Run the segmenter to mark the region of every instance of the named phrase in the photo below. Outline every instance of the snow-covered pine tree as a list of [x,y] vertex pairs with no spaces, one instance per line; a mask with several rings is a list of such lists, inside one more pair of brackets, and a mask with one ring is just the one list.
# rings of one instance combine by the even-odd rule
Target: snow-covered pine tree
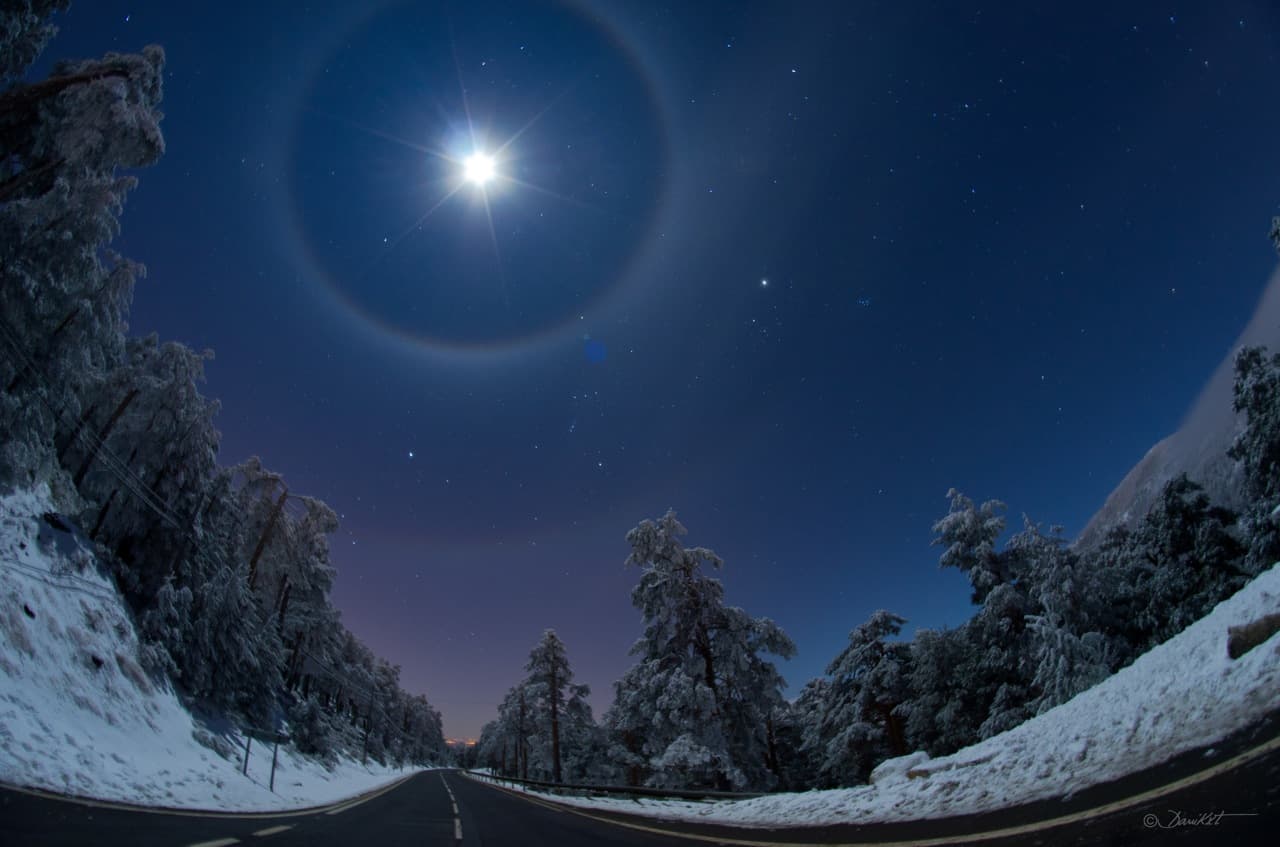
[[140,636],[161,649],[149,649],[146,654],[152,669],[176,669],[176,681],[187,693],[214,706],[236,710],[261,726],[269,719],[281,687],[282,647],[277,631],[248,588],[243,567],[237,567],[232,548],[239,523],[234,494],[228,485],[213,483],[203,518],[202,543],[177,562],[152,599],[140,594]]
[[0,9],[0,89],[17,81],[43,50],[49,39],[56,33],[57,28],[52,21],[54,13],[66,12],[71,0],[9,0]]
[[[127,341],[125,361],[111,372],[112,377],[87,392],[91,407],[126,409],[113,423],[103,412],[87,421],[100,440],[84,446],[70,445],[63,457],[77,466],[78,488],[88,507],[79,516],[91,537],[117,554],[121,577],[137,598],[139,590],[149,598],[168,573],[168,565],[184,550],[184,536],[215,473],[219,435],[212,422],[219,405],[201,396],[197,387],[209,354],[200,355],[180,343],[160,343],[154,335]],[[121,459],[130,476],[122,480],[116,458]]]
[[818,727],[813,739],[819,744],[819,775],[824,784],[845,786],[864,781],[879,761],[907,752],[900,707],[909,697],[908,687],[910,655],[908,644],[887,641],[900,633],[904,619],[885,610],[879,610],[850,633],[848,646],[830,663],[826,671],[830,681],[818,714]]
[[996,550],[995,544],[1005,527],[1003,502],[989,501],[976,508],[971,499],[951,488],[949,513],[934,524],[934,544],[945,547],[939,565],[957,567],[967,576],[973,589],[972,599],[982,607],[964,627],[977,659],[971,683],[986,714],[978,730],[983,739],[1013,727],[1027,718],[1032,674],[1029,655],[1029,639],[1026,634],[1026,615],[1035,611],[1028,595],[1025,564],[1016,549]]
[[596,722],[589,702],[590,688],[583,683],[569,686],[567,699],[561,721],[563,771],[566,782],[589,783],[608,781],[615,776],[607,761],[607,739],[603,729]]
[[1069,547],[1060,527],[1052,527],[1049,535],[1042,532],[1041,527],[1024,516],[1024,529],[1010,540],[1008,550],[1019,559],[1018,571],[1023,574],[1030,602],[1027,620],[1031,638],[1031,660],[1034,670],[1031,686],[1036,698],[1028,705],[1031,711],[1040,713],[1065,701],[1108,676],[1113,669],[1113,649],[1102,631],[1100,610],[1108,600],[1098,573],[1084,567],[1077,553]]
[[977,701],[985,709],[985,716],[978,730],[980,738],[985,739],[1017,726],[1032,715],[1030,704],[1034,696],[1031,688],[1034,671],[1031,640],[1027,631],[1027,617],[1031,604],[1025,592],[1013,584],[1006,583],[997,586],[989,593],[981,608],[965,626],[976,662],[971,683],[976,689]]
[[605,765],[605,737],[595,722],[588,701],[590,687],[573,683],[573,674],[564,644],[552,629],[548,629],[532,650],[525,668],[529,674],[509,691],[498,709],[498,719],[485,726],[479,746],[478,760],[506,774],[559,782],[612,777]]
[[1141,592],[1146,601],[1138,611],[1139,625],[1149,636],[1149,646],[1163,642],[1207,614],[1214,606],[1243,586],[1249,577],[1245,564],[1245,549],[1232,533],[1237,518],[1232,511],[1212,505],[1202,488],[1183,474],[1169,482],[1135,534],[1136,553],[1151,566],[1142,570]]
[[818,677],[808,681],[794,700],[785,704],[775,712],[774,723],[778,754],[779,786],[782,790],[801,790],[821,785],[819,772],[822,761],[821,753],[824,745],[820,739],[822,709],[829,696],[830,679]]
[[1276,510],[1280,503],[1280,354],[1268,355],[1264,347],[1245,347],[1236,356],[1233,408],[1245,416],[1245,424],[1227,454],[1239,462],[1243,471],[1243,487],[1247,504],[1243,521],[1247,544],[1246,569],[1255,575],[1280,560],[1280,528],[1277,524]]
[[[536,695],[524,681],[509,690],[499,709],[499,724],[503,729],[502,735],[504,742],[508,742],[510,747],[509,774],[518,776],[522,779],[530,779],[530,755],[535,725],[532,705]],[[504,758],[508,746],[504,744]]]
[[417,764],[440,763],[446,761],[448,753],[442,727],[441,715],[423,695],[408,695],[405,700],[403,727],[405,748],[402,755],[404,761]]
[[549,746],[549,755],[551,766],[551,780],[557,783],[563,782],[561,739],[562,720],[565,713],[573,676],[564,644],[552,629],[547,629],[539,643],[531,651],[526,669],[529,673],[528,680],[537,692],[535,706],[546,729]]
[[671,511],[657,521],[644,520],[626,536],[632,551],[626,562],[642,570],[631,600],[644,616],[644,632],[631,651],[639,660],[616,684],[616,699],[605,720],[616,738],[610,754],[633,781],[643,777],[651,784],[664,786],[767,787],[777,779],[768,769],[768,720],[782,700],[783,681],[774,666],[760,654],[790,657],[796,648],[782,630],[768,618],[751,618],[741,609],[724,605],[721,581],[702,573],[704,563],[719,569],[722,560],[709,548],[685,548],[679,539],[687,532]]
[[[109,54],[102,59],[58,64],[49,80],[15,84],[0,93],[0,296],[0,427],[10,434],[0,449],[0,478],[27,485],[49,480],[66,506],[75,495],[57,478],[54,443],[67,438],[84,410],[83,391],[120,362],[124,351],[125,314],[141,267],[105,249],[118,232],[118,214],[136,178],[118,175],[118,169],[144,167],[159,158],[165,146],[159,129],[163,50],[150,46],[140,54]],[[58,3],[25,3],[4,12],[0,34],[0,66],[8,80],[15,79],[51,31],[41,21]]]
[[1006,527],[1004,515],[1005,504],[997,500],[986,501],[979,507],[969,498],[952,487],[947,494],[950,504],[949,513],[934,524],[933,529],[937,536],[932,543],[946,548],[940,558],[941,567],[955,567],[968,578],[973,588],[972,602],[980,605],[992,589],[1013,579],[1008,559],[995,549],[995,543]]
[[898,709],[904,718],[906,735],[913,749],[922,749],[934,756],[947,755],[980,739],[979,727],[986,718],[986,707],[977,686],[979,680],[980,646],[974,646],[968,627],[939,630],[918,630],[910,644],[909,699]]

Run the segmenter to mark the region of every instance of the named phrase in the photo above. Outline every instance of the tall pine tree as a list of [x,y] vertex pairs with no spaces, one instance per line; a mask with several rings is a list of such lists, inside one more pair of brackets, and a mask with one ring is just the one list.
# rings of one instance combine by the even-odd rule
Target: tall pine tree
[[707,547],[686,548],[679,539],[687,533],[671,510],[657,521],[644,520],[626,536],[632,551],[626,562],[642,571],[631,600],[643,615],[644,633],[631,650],[639,660],[616,685],[616,700],[606,719],[618,742],[613,749],[615,760],[634,778],[665,786],[770,787],[778,778],[770,769],[770,718],[782,701],[783,680],[775,667],[762,654],[790,657],[796,648],[782,630],[770,619],[749,617],[742,609],[724,605],[722,582],[702,572],[704,564],[719,569],[722,560]]

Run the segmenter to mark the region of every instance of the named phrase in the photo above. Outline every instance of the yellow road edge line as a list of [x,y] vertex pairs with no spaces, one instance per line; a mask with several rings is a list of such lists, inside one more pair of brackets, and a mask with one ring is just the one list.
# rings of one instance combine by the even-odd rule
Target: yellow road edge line
[[[587,812],[584,808],[545,799],[479,779],[469,774],[462,774],[477,782],[557,811],[565,811],[598,821],[641,831],[699,841],[743,847],[942,847],[946,845],[987,841],[1024,835],[1104,816],[1136,806],[1186,787],[1192,786],[1240,766],[1280,748],[1280,736],[1261,745],[1204,770],[1154,789],[1090,809],[1022,825],[961,835],[899,841],[821,842],[763,841],[692,833],[624,821]],[[708,821],[687,821],[707,825]],[[732,828],[732,824],[713,824]],[[669,823],[677,822],[669,818],[664,820]]]
[[351,800],[344,801],[335,808],[324,807],[314,808],[307,812],[299,812],[295,815],[310,814],[315,814],[327,808],[323,813],[327,815],[339,814],[364,803],[377,798],[399,787],[408,780],[418,774],[414,773],[400,778],[380,788]]

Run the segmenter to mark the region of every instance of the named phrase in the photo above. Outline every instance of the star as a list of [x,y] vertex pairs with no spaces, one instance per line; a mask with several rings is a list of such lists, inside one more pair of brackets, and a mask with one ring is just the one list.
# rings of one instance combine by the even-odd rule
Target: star
[[768,279],[766,278],[762,278],[760,282],[761,287],[767,287],[769,283]]

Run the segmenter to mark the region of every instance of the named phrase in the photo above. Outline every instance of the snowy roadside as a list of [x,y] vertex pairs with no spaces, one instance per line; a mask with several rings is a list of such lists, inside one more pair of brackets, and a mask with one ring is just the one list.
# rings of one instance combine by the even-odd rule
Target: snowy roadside
[[46,491],[17,491],[0,497],[0,782],[86,797],[148,805],[226,811],[273,811],[327,804],[367,792],[413,772],[343,759],[331,769],[282,746],[277,764],[274,793],[269,790],[272,747],[253,741],[247,775],[242,773],[245,738],[234,727],[205,725],[194,719],[169,687],[158,688],[137,665],[138,642],[132,622],[112,581],[98,573],[90,555],[72,534],[52,527],[39,517],[51,508]]
[[694,803],[678,801],[544,796],[560,803],[680,820],[762,827],[888,822],[979,813],[1068,794],[1154,766],[1188,750],[1216,742],[1264,717],[1280,703],[1280,633],[1234,661],[1227,656],[1227,630],[1280,611],[1280,565],[1276,565],[1179,635],[1152,650],[1115,675],[1069,701],[1005,733],[935,760],[920,752],[884,762],[872,775],[872,784],[855,788],[774,795],[747,800]]

